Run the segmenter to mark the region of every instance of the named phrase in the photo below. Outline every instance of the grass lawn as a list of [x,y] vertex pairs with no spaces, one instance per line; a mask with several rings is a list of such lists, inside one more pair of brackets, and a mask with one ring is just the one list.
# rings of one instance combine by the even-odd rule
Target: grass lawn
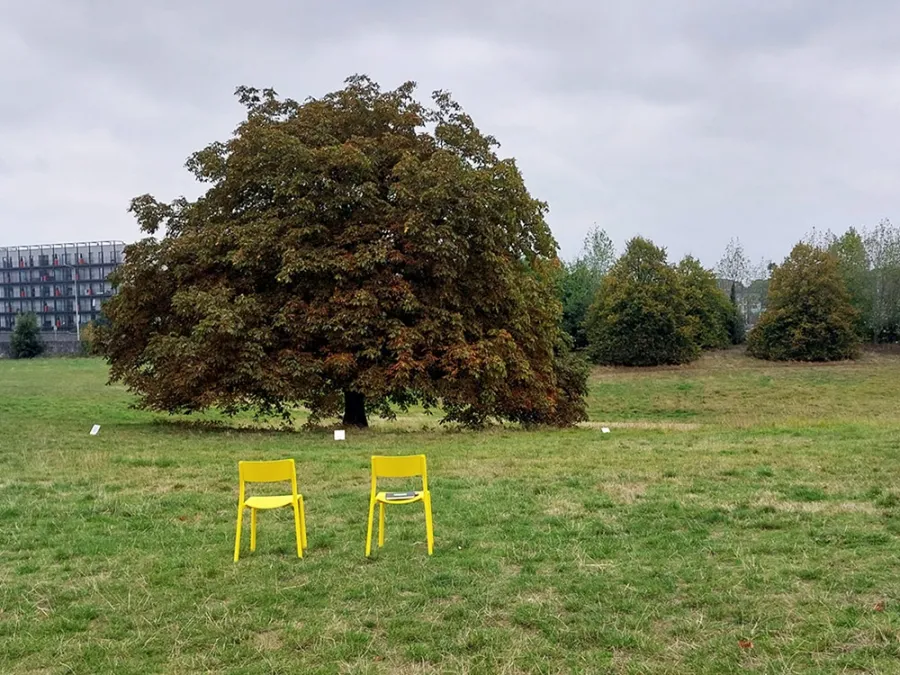
[[[870,354],[855,363],[832,365],[770,365],[730,352],[708,355],[690,367],[638,371],[597,368],[591,380],[591,423],[577,430],[528,432],[505,427],[479,433],[444,430],[417,412],[335,444],[327,433],[293,433],[205,426],[134,410],[124,389],[105,386],[105,366],[98,360],[0,361],[0,673],[733,673],[900,673],[900,355]],[[241,561],[232,563],[239,459],[295,457],[307,508],[310,547],[303,561],[296,559],[290,510],[261,514],[257,552],[250,554],[246,525]],[[370,454],[427,453],[435,512],[436,554],[427,557],[421,507],[393,507],[388,513],[386,545],[370,560],[363,558]],[[103,424],[99,436],[87,435],[93,423]]]

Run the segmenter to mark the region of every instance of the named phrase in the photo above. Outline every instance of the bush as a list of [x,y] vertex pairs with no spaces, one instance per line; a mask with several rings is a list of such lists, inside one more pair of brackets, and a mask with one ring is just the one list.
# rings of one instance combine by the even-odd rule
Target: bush
[[827,251],[805,244],[797,244],[784,264],[773,271],[768,296],[768,307],[748,337],[748,350],[751,355],[764,359],[775,360],[829,361],[853,358],[858,354],[858,341],[856,330],[858,314],[850,302],[850,297],[840,273],[836,257]]
[[102,337],[102,327],[107,323],[101,314],[100,320],[93,320],[83,325],[80,331],[80,353],[84,356],[102,356],[103,354],[101,339]]
[[17,317],[10,345],[10,354],[13,359],[33,358],[41,355],[44,351],[44,346],[41,340],[37,316],[33,313],[26,313]]
[[617,261],[604,279],[588,314],[587,327],[589,342],[588,353],[594,361],[605,364],[639,366],[685,363],[698,357],[700,351],[692,338],[693,322],[689,316],[684,289],[676,270],[666,263],[666,252],[647,240],[637,237],[628,243],[625,254]]

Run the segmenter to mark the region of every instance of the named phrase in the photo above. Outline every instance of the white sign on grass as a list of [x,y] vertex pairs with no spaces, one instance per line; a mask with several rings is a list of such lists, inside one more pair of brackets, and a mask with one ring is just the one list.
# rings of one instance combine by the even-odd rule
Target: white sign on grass
[[335,430],[334,433],[334,440],[337,441],[341,441],[345,440],[345,430]]
[[91,428],[90,435],[97,435],[99,432],[101,427],[97,424],[96,424]]

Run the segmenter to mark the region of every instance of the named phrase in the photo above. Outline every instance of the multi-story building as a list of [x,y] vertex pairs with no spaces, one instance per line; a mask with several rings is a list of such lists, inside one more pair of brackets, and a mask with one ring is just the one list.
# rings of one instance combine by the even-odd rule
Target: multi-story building
[[124,242],[104,241],[0,248],[0,332],[13,330],[17,314],[35,312],[43,331],[76,333],[78,327],[98,318],[102,303],[113,293],[107,276],[123,261]]

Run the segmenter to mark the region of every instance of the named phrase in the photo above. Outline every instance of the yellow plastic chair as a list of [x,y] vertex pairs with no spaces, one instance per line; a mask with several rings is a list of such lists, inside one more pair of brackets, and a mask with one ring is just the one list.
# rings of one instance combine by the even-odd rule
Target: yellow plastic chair
[[[370,557],[375,505],[379,505],[379,523],[378,546],[384,546],[385,526],[385,509],[387,505],[416,503],[420,501],[424,504],[428,553],[432,555],[434,542],[431,497],[428,487],[427,468],[425,455],[416,455],[412,456],[371,456],[371,487],[366,547],[366,556]],[[402,478],[422,476],[422,490],[408,492],[409,497],[393,498],[397,493],[377,492],[377,478]]]
[[[307,546],[305,514],[303,496],[298,493],[294,458],[271,461],[239,461],[239,499],[234,557],[236,563],[239,558],[244,508],[249,508],[251,512],[251,525],[250,552],[256,551],[256,526],[257,510],[275,509],[288,506],[293,507],[298,557],[303,558],[303,551]],[[289,481],[291,485],[291,495],[259,496],[245,498],[245,484],[251,482],[284,482]]]

